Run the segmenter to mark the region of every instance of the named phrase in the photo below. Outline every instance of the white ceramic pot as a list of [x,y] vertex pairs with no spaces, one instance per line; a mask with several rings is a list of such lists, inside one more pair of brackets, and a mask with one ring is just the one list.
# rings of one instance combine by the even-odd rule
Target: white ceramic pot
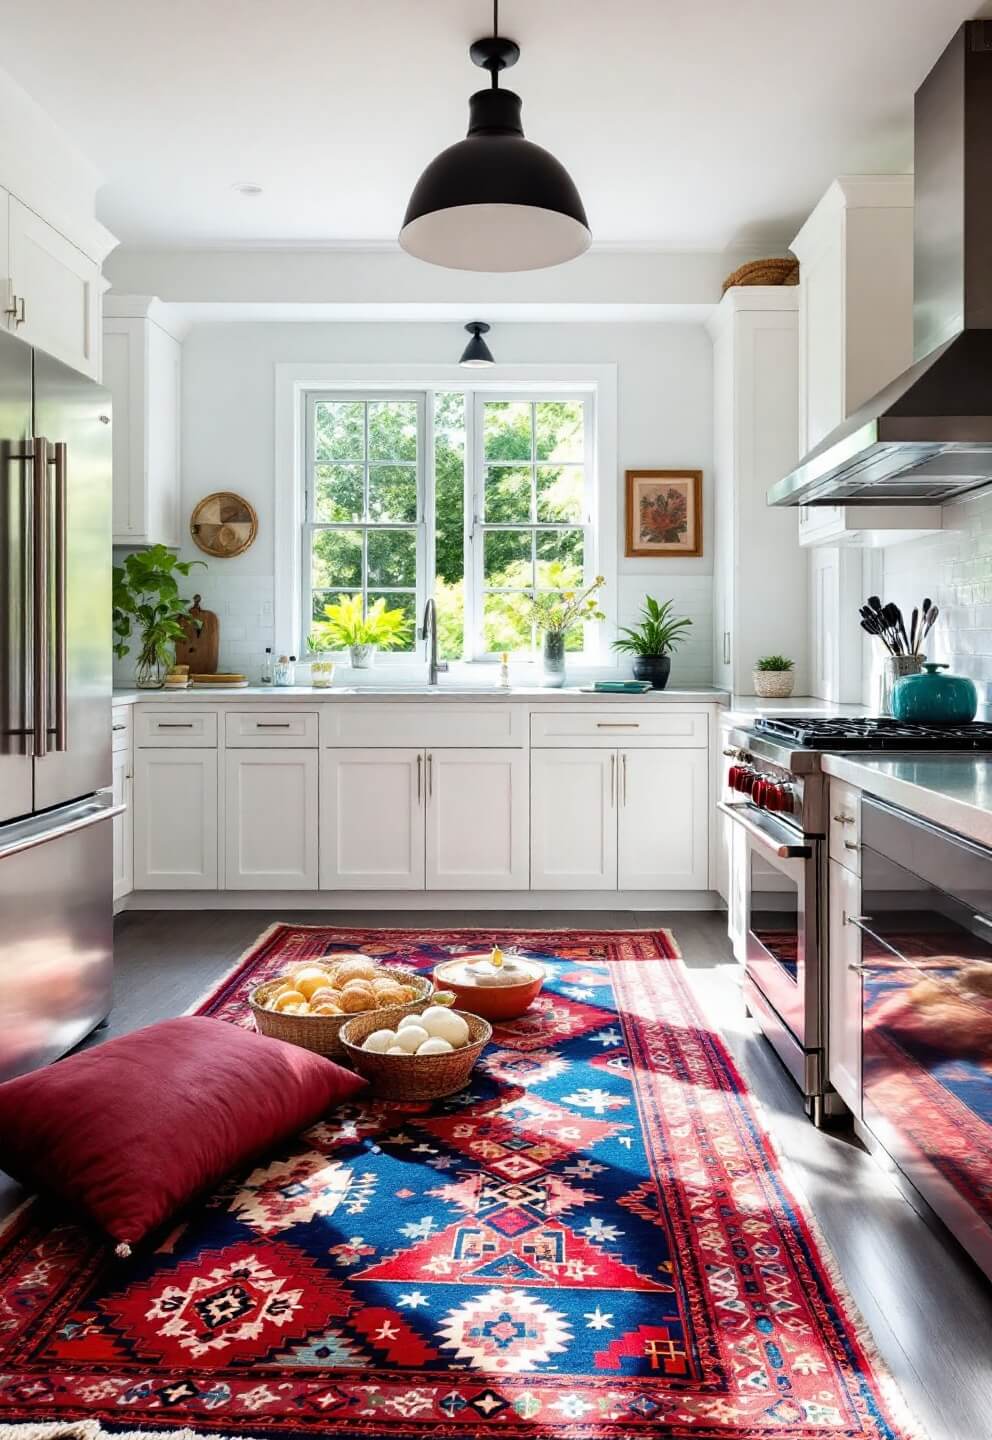
[[761,698],[776,699],[782,699],[790,697],[793,692],[795,681],[795,675],[793,670],[772,671],[760,670],[755,669],[752,673],[753,684],[755,695]]
[[358,644],[350,646],[350,658],[352,668],[359,669],[371,668],[374,663],[375,647],[370,644]]

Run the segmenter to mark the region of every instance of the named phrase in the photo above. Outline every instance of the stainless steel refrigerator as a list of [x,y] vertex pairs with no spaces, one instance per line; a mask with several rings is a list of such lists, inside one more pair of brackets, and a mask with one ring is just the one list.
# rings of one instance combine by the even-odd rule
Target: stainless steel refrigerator
[[112,816],[119,811],[111,800],[111,410],[108,392],[41,352],[0,334],[0,890],[0,1080],[56,1059],[102,1021],[110,1009],[112,977]]

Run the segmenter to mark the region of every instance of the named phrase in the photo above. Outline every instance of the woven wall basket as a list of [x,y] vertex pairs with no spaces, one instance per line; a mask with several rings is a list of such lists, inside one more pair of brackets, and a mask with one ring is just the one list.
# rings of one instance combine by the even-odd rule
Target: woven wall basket
[[723,293],[733,286],[780,286],[791,286],[799,283],[799,261],[792,256],[785,258],[770,258],[753,261],[739,267],[724,279],[722,289]]

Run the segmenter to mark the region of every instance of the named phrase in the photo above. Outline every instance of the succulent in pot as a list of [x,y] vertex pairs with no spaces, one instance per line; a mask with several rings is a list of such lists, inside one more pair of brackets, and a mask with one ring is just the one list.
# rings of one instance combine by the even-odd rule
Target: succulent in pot
[[207,565],[201,561],[182,561],[165,546],[158,545],[126,555],[122,566],[114,566],[112,590],[114,653],[121,660],[129,653],[132,630],[139,632],[134,679],[139,688],[162,688],[167,667],[174,661],[174,643],[187,638],[187,625],[199,623],[190,615],[191,602],[180,596],[177,576],[187,577],[194,565]]
[[323,606],[325,618],[314,626],[312,633],[321,647],[330,650],[349,649],[352,668],[370,668],[376,651],[402,648],[410,637],[411,623],[401,608],[387,609],[386,600],[380,597],[366,611],[362,594],[339,594],[336,602]]
[[651,596],[646,596],[637,627],[620,627],[619,638],[612,643],[617,652],[633,655],[633,672],[636,679],[650,682],[653,689],[662,690],[667,685],[671,667],[671,654],[686,638],[685,632],[692,624],[691,618],[673,616],[672,611],[673,601],[669,600],[660,603]]
[[756,660],[752,675],[755,694],[762,698],[784,699],[792,695],[795,681],[793,660],[780,655],[769,655]]

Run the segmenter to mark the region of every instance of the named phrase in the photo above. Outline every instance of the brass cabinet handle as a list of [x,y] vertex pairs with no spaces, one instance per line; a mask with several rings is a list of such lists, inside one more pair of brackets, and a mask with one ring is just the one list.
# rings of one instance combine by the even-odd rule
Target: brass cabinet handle
[[622,797],[621,804],[625,807],[627,803],[627,756],[624,752],[621,756],[622,790]]

